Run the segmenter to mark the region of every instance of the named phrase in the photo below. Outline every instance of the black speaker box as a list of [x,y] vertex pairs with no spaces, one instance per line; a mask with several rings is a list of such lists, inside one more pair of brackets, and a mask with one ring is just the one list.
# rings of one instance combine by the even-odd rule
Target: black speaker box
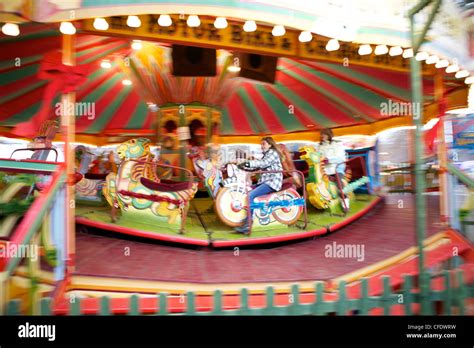
[[273,83],[275,82],[276,70],[277,65],[278,57],[261,55],[257,54],[249,53],[237,53],[236,55],[239,59],[241,69],[239,75],[241,77],[247,78],[264,82]]
[[172,45],[173,73],[174,76],[186,76],[190,77],[195,76],[216,76],[216,50],[214,49],[195,47],[192,46]]

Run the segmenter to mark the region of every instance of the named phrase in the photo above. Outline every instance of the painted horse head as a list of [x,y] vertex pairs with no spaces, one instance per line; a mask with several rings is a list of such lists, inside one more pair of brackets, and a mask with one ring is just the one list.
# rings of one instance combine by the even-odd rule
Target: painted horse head
[[151,141],[146,138],[138,138],[136,139],[132,139],[125,142],[119,145],[117,149],[117,153],[120,160],[136,159],[141,158],[145,156],[151,155],[150,144],[151,146]]
[[299,157],[304,160],[310,165],[320,164],[322,160],[322,154],[315,148],[312,146],[306,145],[299,148],[299,152],[303,154]]
[[190,150],[188,154],[188,156],[191,160],[197,175],[200,179],[204,179],[205,177],[203,173],[205,169],[206,165],[208,161],[207,157],[203,149],[197,146],[193,146]]

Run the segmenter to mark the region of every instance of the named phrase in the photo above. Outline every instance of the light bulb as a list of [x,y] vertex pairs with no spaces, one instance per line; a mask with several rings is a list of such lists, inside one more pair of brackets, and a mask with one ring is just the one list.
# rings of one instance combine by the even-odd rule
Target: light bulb
[[198,16],[196,15],[190,15],[187,20],[187,25],[190,27],[199,27],[200,25],[200,20]]
[[402,54],[403,53],[403,49],[399,46],[393,46],[395,47],[391,47],[389,51],[389,55],[392,56],[397,56]]
[[275,25],[272,31],[272,35],[276,37],[285,35],[286,31],[283,25]]
[[156,104],[152,103],[148,105],[148,109],[152,112],[156,112],[160,109],[159,108]]
[[172,25],[172,21],[170,16],[168,14],[160,15],[158,20],[158,24],[163,27],[167,27]]
[[215,20],[214,24],[215,28],[219,29],[223,29],[227,27],[228,25],[226,18],[222,17],[217,17]]
[[100,66],[103,68],[107,69],[111,68],[111,62],[108,60],[102,60]]
[[460,70],[459,66],[455,64],[453,64],[449,66],[446,69],[446,73],[454,73]]
[[409,58],[413,57],[413,49],[411,48],[407,49],[406,48],[403,52],[403,58]]
[[469,72],[466,70],[461,70],[457,72],[455,76],[457,78],[464,78],[468,76],[469,76]]
[[441,60],[440,60],[436,63],[435,67],[438,68],[444,68],[448,66],[449,65],[449,61],[445,59]]
[[127,24],[128,26],[133,28],[137,28],[141,26],[141,21],[138,16],[128,16],[127,20]]
[[426,60],[429,56],[430,55],[426,52],[425,52],[422,51],[417,53],[415,58],[417,61],[421,61]]
[[389,51],[387,46],[385,45],[377,45],[374,52],[376,56],[377,55],[382,55],[388,53],[388,51]]
[[252,32],[256,30],[257,29],[257,25],[256,25],[255,21],[251,20],[247,20],[249,21],[246,21],[243,27],[243,30],[246,32]]
[[303,43],[306,42],[310,42],[312,39],[312,35],[310,31],[302,31],[299,36],[299,41]]
[[11,23],[7,23],[2,26],[2,30],[3,34],[10,36],[18,36],[20,32],[19,31],[19,27],[17,24]]
[[240,66],[233,65],[231,65],[227,67],[227,70],[230,72],[238,72],[242,69],[241,68]]
[[364,44],[360,46],[358,51],[359,55],[367,55],[372,53],[372,49],[370,45],[366,44]]
[[465,81],[466,84],[473,84],[474,82],[474,76],[470,76],[466,78]]
[[76,30],[74,26],[71,22],[61,22],[60,27],[60,32],[66,35],[74,35],[76,32]]
[[93,24],[94,28],[98,30],[106,30],[109,28],[109,24],[108,23],[104,18],[95,18]]
[[330,39],[327,44],[326,46],[326,50],[329,51],[334,51],[339,49],[340,47],[340,45],[337,39]]
[[426,60],[426,64],[434,64],[438,62],[439,61],[439,57],[435,55],[433,55],[429,56]]
[[128,86],[132,84],[131,80],[127,79],[123,79],[125,80],[122,80],[122,84],[126,86]]
[[139,40],[133,40],[132,45],[131,44],[132,49],[136,50],[140,50],[142,47],[142,42]]

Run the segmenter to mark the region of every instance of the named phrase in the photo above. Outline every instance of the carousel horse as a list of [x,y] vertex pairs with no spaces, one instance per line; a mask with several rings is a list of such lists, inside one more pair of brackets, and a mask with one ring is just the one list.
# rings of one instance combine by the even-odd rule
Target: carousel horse
[[104,185],[106,177],[109,172],[106,170],[104,165],[100,164],[103,159],[99,156],[97,160],[92,160],[93,155],[84,145],[80,145],[75,148],[76,172],[75,176],[76,178],[75,189],[77,198],[82,200],[102,202],[103,200],[101,193]]
[[[214,201],[214,207],[216,213],[222,222],[229,226],[235,227],[243,224],[247,218],[248,205],[247,194],[252,188],[251,173],[243,170],[233,163],[225,164],[222,169],[218,159],[218,147],[211,147],[210,158],[206,158],[203,152],[196,149],[192,150],[190,156],[196,172],[199,177],[204,180],[205,185]],[[253,201],[255,218],[252,220],[259,226],[266,226],[273,223],[278,224],[291,225],[297,222],[303,211],[304,201],[301,197],[292,183],[288,182],[284,182],[281,190],[273,193],[258,197]]]
[[223,181],[223,174],[219,168],[219,146],[210,146],[209,159],[201,147],[193,146],[188,155],[193,164],[195,172],[199,179],[203,180],[205,186],[210,196],[215,199]]
[[46,149],[53,148],[52,142],[58,130],[58,124],[57,120],[48,120],[43,122],[39,130],[38,135],[34,138],[32,142],[28,144],[28,148],[33,149],[37,149],[31,158],[37,160],[47,160],[50,150],[40,150],[44,148]]
[[[151,152],[150,147],[151,143],[149,139],[139,138],[123,142],[117,149],[118,158],[122,161],[118,168],[117,173],[110,173],[106,179],[106,184],[103,188],[103,194],[109,204],[114,208],[120,209],[123,214],[139,216],[145,215],[145,220],[150,217],[154,222],[159,221],[169,225],[179,225],[180,232],[184,232],[184,224],[190,201],[197,191],[197,183],[191,182],[178,182],[162,179],[156,173],[160,163],[154,162],[154,156]],[[181,218],[180,224],[177,217]],[[114,221],[115,216],[111,216]]]
[[101,154],[96,157],[96,159],[91,162],[91,166],[89,169],[89,173],[94,174],[107,174],[111,171],[106,168],[106,162],[104,156],[104,154]]
[[108,158],[107,164],[106,165],[107,170],[108,168],[108,172],[117,172],[117,164],[115,163],[114,152],[112,151],[110,151],[107,158]]
[[0,186],[3,188],[0,191],[0,238],[8,237],[21,217],[25,214],[33,202],[35,198],[33,194],[27,193],[40,182],[39,178],[32,174],[26,174],[8,175],[4,173],[0,173]]
[[[311,146],[304,146],[299,149],[302,154],[300,158],[305,160],[308,164],[309,168],[309,175],[306,187],[309,201],[315,208],[324,210],[328,209],[332,213],[336,213],[340,208],[343,209],[342,201],[339,194],[338,184],[330,180],[326,174],[324,168],[325,159],[320,152]],[[369,178],[365,176],[350,184],[351,174],[350,170],[346,170],[345,175],[341,177],[341,184],[343,192],[347,198],[352,199],[355,197],[353,191],[359,187],[369,182]]]

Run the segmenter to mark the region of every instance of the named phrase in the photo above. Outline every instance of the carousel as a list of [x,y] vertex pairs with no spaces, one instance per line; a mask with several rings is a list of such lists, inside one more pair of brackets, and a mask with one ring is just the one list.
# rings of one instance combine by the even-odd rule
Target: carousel
[[[379,283],[384,276],[392,276],[391,292],[400,291],[407,273],[422,278],[432,269],[463,269],[467,286],[474,283],[474,250],[459,221],[468,221],[472,205],[472,176],[455,165],[447,138],[455,109],[468,108],[468,90],[473,81],[474,66],[466,48],[453,43],[469,34],[461,23],[446,35],[446,23],[430,15],[426,29],[412,21],[422,35],[410,37],[409,29],[396,26],[407,10],[391,1],[384,11],[384,23],[361,6],[351,9],[368,15],[367,23],[348,21],[346,9],[329,21],[332,2],[283,15],[277,6],[265,1],[236,8],[233,1],[214,6],[157,1],[109,6],[105,0],[69,5],[43,0],[40,8],[5,2],[0,18],[4,21],[0,43],[0,137],[0,248],[0,270],[7,275],[0,280],[0,313],[59,314],[96,314],[104,295],[111,298],[111,313],[122,313],[132,294],[137,294],[142,314],[161,310],[165,300],[171,312],[185,312],[192,291],[198,311],[209,311],[209,293],[224,291],[224,310],[242,308],[233,296],[244,287],[254,295],[252,307],[259,307],[267,285],[284,295],[298,283],[302,296],[316,293],[311,284],[321,282],[329,299],[341,295],[340,281],[346,282],[354,299],[363,279],[369,279],[372,297],[385,291]],[[380,133],[406,128],[411,151],[410,189],[395,194],[387,183],[404,170],[384,167]],[[248,165],[262,160],[261,139],[274,138],[283,169],[270,171]],[[335,140],[344,147],[345,159],[336,163],[322,149],[321,130],[333,129]],[[449,20],[461,14],[452,2],[432,1],[411,11],[431,13],[442,12]],[[282,175],[281,188],[250,201],[249,195],[268,174]],[[447,196],[454,185],[464,185],[469,193],[462,203]],[[437,175],[433,189],[425,187],[427,162]],[[23,257],[8,256],[12,246],[26,246]],[[468,122],[449,136],[469,133]],[[150,297],[162,292],[171,294],[156,301]],[[343,254],[346,246],[354,246],[352,255]],[[78,297],[80,306],[70,305],[70,299]],[[427,313],[425,303],[414,312]],[[244,234],[238,231],[244,224],[250,227]],[[371,308],[371,314],[381,314],[380,308]],[[38,258],[27,256],[38,249]],[[327,175],[332,164],[335,175]],[[403,313],[399,306],[392,313]],[[276,302],[286,304],[284,296]]]

